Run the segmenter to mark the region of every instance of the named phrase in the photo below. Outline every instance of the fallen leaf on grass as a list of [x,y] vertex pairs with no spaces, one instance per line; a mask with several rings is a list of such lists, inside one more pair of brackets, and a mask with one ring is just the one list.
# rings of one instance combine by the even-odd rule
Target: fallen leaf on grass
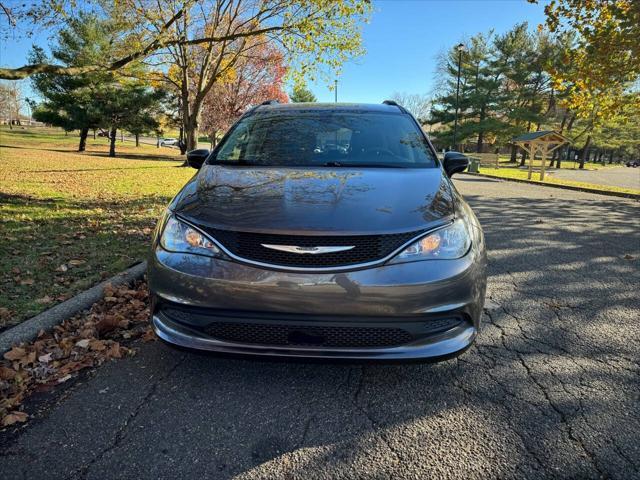
[[2,420],[2,426],[4,427],[9,426],[15,423],[20,422],[22,423],[27,421],[28,416],[25,412],[15,411],[5,416]]
[[82,265],[87,262],[84,260],[79,260],[75,259],[70,261],[66,263],[71,266],[77,266]]
[[38,299],[35,300],[36,303],[43,304],[48,304],[52,302],[53,302],[53,298],[47,295],[45,297]]
[[55,270],[58,272],[64,272],[68,271],[68,268],[66,264],[62,264]]
[[0,320],[8,320],[11,316],[11,312],[8,308],[2,307],[0,307]]
[[84,339],[79,341],[75,343],[75,345],[81,348],[88,348],[90,343],[90,340],[86,338]]
[[33,278],[28,278],[20,281],[20,285],[24,285],[22,286],[29,285],[33,285],[35,282]]

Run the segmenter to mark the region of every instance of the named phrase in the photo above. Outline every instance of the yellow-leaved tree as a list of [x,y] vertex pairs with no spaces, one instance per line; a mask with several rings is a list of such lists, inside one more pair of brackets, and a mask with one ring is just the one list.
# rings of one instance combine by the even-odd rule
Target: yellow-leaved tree
[[[630,90],[640,77],[640,2],[636,0],[554,0],[545,5],[546,24],[551,32],[566,33],[575,32],[575,43],[562,52],[564,59],[551,70],[555,90],[560,93],[564,106],[575,113],[582,126],[577,138],[584,137],[585,141],[582,151],[581,168],[588,155],[594,132],[599,131],[603,125],[620,115],[628,106]],[[537,4],[539,0],[528,0]]]

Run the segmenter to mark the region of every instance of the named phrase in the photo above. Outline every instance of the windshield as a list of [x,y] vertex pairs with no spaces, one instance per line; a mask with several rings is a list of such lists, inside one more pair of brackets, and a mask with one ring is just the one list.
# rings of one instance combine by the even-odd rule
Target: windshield
[[333,111],[317,112],[310,113],[296,112],[272,112],[247,116],[239,122],[209,162],[217,164],[269,166],[390,167],[436,167],[436,160],[423,135],[410,117],[402,114],[338,112]]

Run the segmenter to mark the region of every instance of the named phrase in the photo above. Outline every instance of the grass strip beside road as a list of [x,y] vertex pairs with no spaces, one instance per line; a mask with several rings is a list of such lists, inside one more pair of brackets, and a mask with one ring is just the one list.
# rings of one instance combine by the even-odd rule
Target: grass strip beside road
[[102,138],[88,140],[87,153],[75,152],[79,137],[50,129],[2,129],[0,133],[0,329],[16,324],[58,303],[145,258],[152,230],[159,215],[168,202],[195,171],[181,166],[183,160],[176,150],[147,146],[134,147],[129,143],[117,143],[117,158],[109,158],[107,140]]
[[521,169],[513,167],[504,167],[497,169],[493,168],[481,167],[479,171],[480,174],[487,175],[498,178],[522,180],[526,180],[543,185],[548,184],[561,185],[585,189],[600,191],[622,193],[640,195],[640,190],[636,189],[606,185],[555,178],[552,173],[546,172],[544,181],[539,181],[539,172],[534,171],[530,180],[528,180],[528,171],[525,169]]

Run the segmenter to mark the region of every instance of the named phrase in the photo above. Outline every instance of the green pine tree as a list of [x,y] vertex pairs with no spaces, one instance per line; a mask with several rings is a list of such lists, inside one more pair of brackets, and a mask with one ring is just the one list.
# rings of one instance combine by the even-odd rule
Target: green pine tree
[[302,85],[295,85],[292,91],[289,96],[291,102],[296,103],[313,102],[317,102],[317,98],[315,96],[306,86]]

